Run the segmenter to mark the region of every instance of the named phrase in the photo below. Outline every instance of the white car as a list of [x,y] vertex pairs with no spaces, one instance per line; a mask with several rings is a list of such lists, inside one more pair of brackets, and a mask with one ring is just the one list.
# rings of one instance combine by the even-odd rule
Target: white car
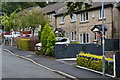
[[68,38],[64,37],[56,37],[56,43],[54,44],[69,44],[70,42],[70,40]]
[[[70,40],[68,38],[64,37],[56,37],[56,43],[54,44],[70,44]],[[41,43],[37,43],[35,46],[35,50],[40,50],[40,49],[42,45]]]

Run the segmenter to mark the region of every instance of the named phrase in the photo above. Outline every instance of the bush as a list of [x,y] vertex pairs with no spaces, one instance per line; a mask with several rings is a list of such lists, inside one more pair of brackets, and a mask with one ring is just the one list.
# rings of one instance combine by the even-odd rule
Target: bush
[[54,49],[53,51],[54,47],[56,40],[55,36],[53,32],[51,32],[47,40],[47,44],[46,55],[52,56],[54,51]]
[[48,55],[52,55],[53,53],[53,49],[55,44],[56,38],[55,40],[55,36],[52,30],[48,24],[46,24],[43,29],[42,32],[41,36],[41,40],[42,48],[41,49],[42,53]]
[[79,42],[71,42],[71,44],[79,44]]
[[28,41],[30,41],[30,39],[18,39],[17,44],[17,48],[23,50],[27,51],[28,49],[28,45],[29,47]]
[[[95,55],[87,53],[86,54],[82,52],[79,53],[81,54],[78,54],[76,62],[77,65],[91,69],[102,72],[102,56]],[[107,58],[105,58],[106,66],[106,73],[111,74],[113,74],[113,59]]]
[[[17,39],[17,43],[18,49],[24,50],[27,51],[34,51],[35,49],[35,44],[40,42],[38,39],[38,37],[31,37],[27,38],[26,39],[24,38],[19,38],[21,39],[17,38],[19,39],[15,38]],[[26,49],[23,49],[24,48]]]

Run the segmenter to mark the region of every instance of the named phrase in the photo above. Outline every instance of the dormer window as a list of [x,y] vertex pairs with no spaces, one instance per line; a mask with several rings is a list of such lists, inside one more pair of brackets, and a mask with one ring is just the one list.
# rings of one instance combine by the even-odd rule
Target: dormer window
[[72,14],[71,18],[71,22],[75,22],[76,20],[76,14]]

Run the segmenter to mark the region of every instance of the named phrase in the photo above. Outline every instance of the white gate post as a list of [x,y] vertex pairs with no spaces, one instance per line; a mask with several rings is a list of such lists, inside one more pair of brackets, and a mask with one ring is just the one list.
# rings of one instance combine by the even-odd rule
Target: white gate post
[[115,55],[113,55],[113,65],[114,77],[116,77],[116,64]]

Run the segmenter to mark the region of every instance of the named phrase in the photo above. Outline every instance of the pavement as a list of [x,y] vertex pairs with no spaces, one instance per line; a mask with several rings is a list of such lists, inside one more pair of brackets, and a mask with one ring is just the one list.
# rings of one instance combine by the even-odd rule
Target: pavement
[[[86,78],[87,79],[93,78],[91,79],[95,78],[93,79],[107,79],[111,77],[103,76],[101,75],[93,72],[82,69],[76,67],[75,64],[75,59],[72,59],[74,60],[70,62],[68,61],[70,60],[66,60],[69,62],[65,62],[65,63],[61,60],[54,59],[50,58],[47,58],[43,56],[39,56],[35,54],[32,52],[27,51],[23,51],[19,50],[12,46],[3,46],[3,49],[5,49],[9,50],[13,53],[20,56],[30,59],[41,65],[42,65],[50,69],[59,71],[66,74],[70,75],[78,79],[78,78],[82,79]],[[73,62],[74,64],[72,64]],[[66,64],[67,63],[69,64]]]

